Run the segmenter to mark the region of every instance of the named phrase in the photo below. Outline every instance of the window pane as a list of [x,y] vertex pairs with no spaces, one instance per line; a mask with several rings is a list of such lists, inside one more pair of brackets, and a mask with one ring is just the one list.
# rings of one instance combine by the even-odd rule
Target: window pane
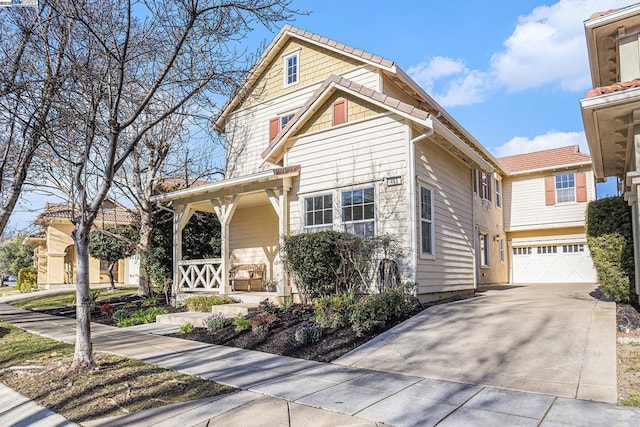
[[353,209],[353,216],[352,220],[357,221],[364,219],[363,214],[363,206],[361,205],[357,206],[355,206],[351,209]]
[[309,226],[314,225],[313,221],[314,217],[313,216],[313,212],[307,212],[306,215],[306,225]]
[[364,206],[364,219],[374,219],[374,204],[368,204]]
[[318,225],[323,224],[323,211],[319,210],[314,212],[314,225]]
[[333,222],[332,213],[334,212],[330,209],[326,209],[328,210],[324,210],[324,224],[332,224]]
[[324,208],[331,208],[332,206],[332,195],[325,195],[324,198]]
[[350,207],[347,207],[343,208],[343,221],[352,221],[352,210]]
[[432,254],[431,237],[431,224],[422,220],[421,225],[421,247],[422,253],[427,254]]
[[374,188],[372,187],[370,188],[368,188],[364,189],[364,203],[373,203],[374,201]]
[[353,204],[359,204],[363,203],[363,191],[361,188],[360,190],[356,190],[352,192],[353,196]]
[[305,201],[305,210],[308,211],[313,209],[313,199],[311,198],[306,198]]
[[342,204],[343,206],[347,206],[352,204],[352,193],[348,191],[342,193]]
[[314,204],[314,209],[317,210],[321,210],[323,207],[323,198],[321,197],[315,197],[313,198]]

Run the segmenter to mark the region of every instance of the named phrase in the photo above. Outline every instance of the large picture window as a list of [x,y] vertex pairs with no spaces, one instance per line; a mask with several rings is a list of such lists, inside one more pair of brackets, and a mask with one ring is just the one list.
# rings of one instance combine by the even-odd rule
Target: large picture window
[[568,174],[555,175],[556,200],[556,203],[566,203],[575,202],[575,175],[572,173]]
[[421,255],[432,256],[435,254],[434,249],[434,234],[433,211],[433,191],[427,188],[420,186],[420,233]]
[[374,187],[363,188],[363,189],[344,191],[342,193],[342,222],[345,231],[354,234],[364,236],[371,236],[375,235],[375,192]]
[[333,222],[333,197],[330,193],[323,195],[313,196],[305,198],[304,203],[305,232],[331,230]]

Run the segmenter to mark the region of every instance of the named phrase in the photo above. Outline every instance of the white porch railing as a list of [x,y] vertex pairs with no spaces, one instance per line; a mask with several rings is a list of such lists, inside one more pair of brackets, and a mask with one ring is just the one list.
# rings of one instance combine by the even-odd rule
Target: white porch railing
[[211,259],[187,260],[178,261],[177,264],[179,273],[178,280],[177,292],[203,292],[215,290],[220,290],[223,288],[222,267],[222,258],[213,258]]

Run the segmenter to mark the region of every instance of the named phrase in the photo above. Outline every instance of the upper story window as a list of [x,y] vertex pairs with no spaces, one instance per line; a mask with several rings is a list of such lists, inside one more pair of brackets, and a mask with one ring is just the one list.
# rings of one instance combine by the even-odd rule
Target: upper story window
[[342,192],[342,221],[345,231],[354,234],[364,236],[371,236],[375,235],[375,191],[374,187],[368,187],[363,189],[351,190]]
[[575,175],[572,173],[568,174],[555,175],[556,202],[557,203],[567,203],[576,201],[575,192]]
[[502,206],[502,182],[496,178],[495,183],[495,196],[496,206],[501,208]]
[[294,116],[294,112],[289,114],[283,115],[276,118],[271,119],[269,123],[269,141],[273,140],[277,135],[281,129],[283,129]]
[[299,51],[284,57],[284,87],[289,86],[298,83],[299,79]]
[[431,256],[435,255],[434,248],[434,232],[433,209],[433,191],[420,185],[420,234],[421,254],[424,256]]
[[491,175],[483,172],[477,169],[474,173],[474,192],[479,195],[483,199],[491,201],[492,199],[492,184],[491,186],[492,179]]
[[333,221],[333,198],[332,194],[326,194],[314,196],[304,198],[304,212],[305,224],[304,231],[306,232],[330,230],[332,229]]

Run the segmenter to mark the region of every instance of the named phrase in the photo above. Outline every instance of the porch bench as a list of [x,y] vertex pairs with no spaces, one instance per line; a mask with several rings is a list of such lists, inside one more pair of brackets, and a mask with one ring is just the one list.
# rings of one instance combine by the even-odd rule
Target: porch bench
[[232,265],[229,271],[229,278],[231,285],[233,291],[265,291],[264,281],[266,269],[266,264],[238,264],[236,265]]

